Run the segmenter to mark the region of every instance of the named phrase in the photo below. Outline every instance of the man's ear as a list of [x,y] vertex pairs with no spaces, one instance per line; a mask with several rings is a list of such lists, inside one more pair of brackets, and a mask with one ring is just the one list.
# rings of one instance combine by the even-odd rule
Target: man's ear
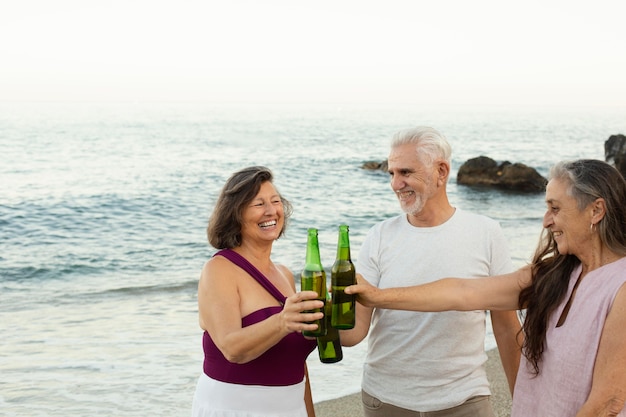
[[441,160],[440,160],[435,163],[437,163],[438,171],[438,185],[442,185],[446,183],[450,174],[450,165],[447,161]]

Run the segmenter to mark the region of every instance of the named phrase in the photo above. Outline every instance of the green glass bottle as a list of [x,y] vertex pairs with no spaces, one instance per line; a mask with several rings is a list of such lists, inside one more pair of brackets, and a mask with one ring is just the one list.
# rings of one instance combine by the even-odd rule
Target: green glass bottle
[[331,298],[327,291],[326,293],[325,314],[326,326],[327,332],[325,336],[321,336],[317,338],[318,355],[322,363],[335,363],[341,361],[343,357],[342,349],[340,339],[339,330],[331,326],[332,309]]
[[332,327],[339,329],[352,329],[355,324],[355,296],[346,294],[344,291],[345,287],[356,284],[356,272],[355,267],[351,260],[349,237],[349,228],[346,224],[339,226],[339,233],[336,260],[331,269],[332,307],[332,318],[331,323]]
[[[301,291],[315,291],[318,295],[317,299],[324,302],[326,301],[326,274],[321,264],[318,240],[318,231],[314,228],[309,228],[308,232],[306,256],[306,261],[305,266],[301,273]],[[325,317],[313,322],[319,326],[316,331],[303,331],[302,334],[311,337],[325,336],[326,332]],[[311,312],[323,312],[323,308],[305,311],[306,313]]]

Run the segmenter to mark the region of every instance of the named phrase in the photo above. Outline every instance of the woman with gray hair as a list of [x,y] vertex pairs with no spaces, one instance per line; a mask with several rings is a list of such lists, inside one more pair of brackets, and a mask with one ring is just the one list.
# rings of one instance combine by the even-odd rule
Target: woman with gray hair
[[346,288],[346,293],[358,294],[358,302],[370,307],[418,311],[476,310],[485,309],[498,310],[525,309],[523,355],[514,389],[512,417],[545,416],[626,416],[626,278],[626,182],[617,169],[597,159],[558,163],[552,169],[546,191],[547,210],[544,216],[542,239],[530,264],[511,274],[471,280],[448,278],[420,286],[380,289],[372,286],[360,277],[358,285]]

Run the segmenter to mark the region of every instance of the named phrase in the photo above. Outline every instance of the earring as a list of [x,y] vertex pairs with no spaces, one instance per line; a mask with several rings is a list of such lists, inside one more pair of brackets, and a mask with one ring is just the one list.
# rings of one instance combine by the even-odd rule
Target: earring
[[590,227],[590,233],[593,234],[595,232],[594,227],[595,226],[592,222],[591,224]]

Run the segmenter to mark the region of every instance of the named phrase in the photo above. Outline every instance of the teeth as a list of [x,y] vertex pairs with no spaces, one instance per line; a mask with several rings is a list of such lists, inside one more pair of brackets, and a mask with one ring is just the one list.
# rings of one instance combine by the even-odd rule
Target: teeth
[[397,191],[396,193],[399,198],[406,198],[414,193],[413,191],[407,191],[401,192],[403,191]]
[[263,222],[258,225],[261,227],[266,227],[275,226],[277,224],[276,220],[273,220],[269,221]]

